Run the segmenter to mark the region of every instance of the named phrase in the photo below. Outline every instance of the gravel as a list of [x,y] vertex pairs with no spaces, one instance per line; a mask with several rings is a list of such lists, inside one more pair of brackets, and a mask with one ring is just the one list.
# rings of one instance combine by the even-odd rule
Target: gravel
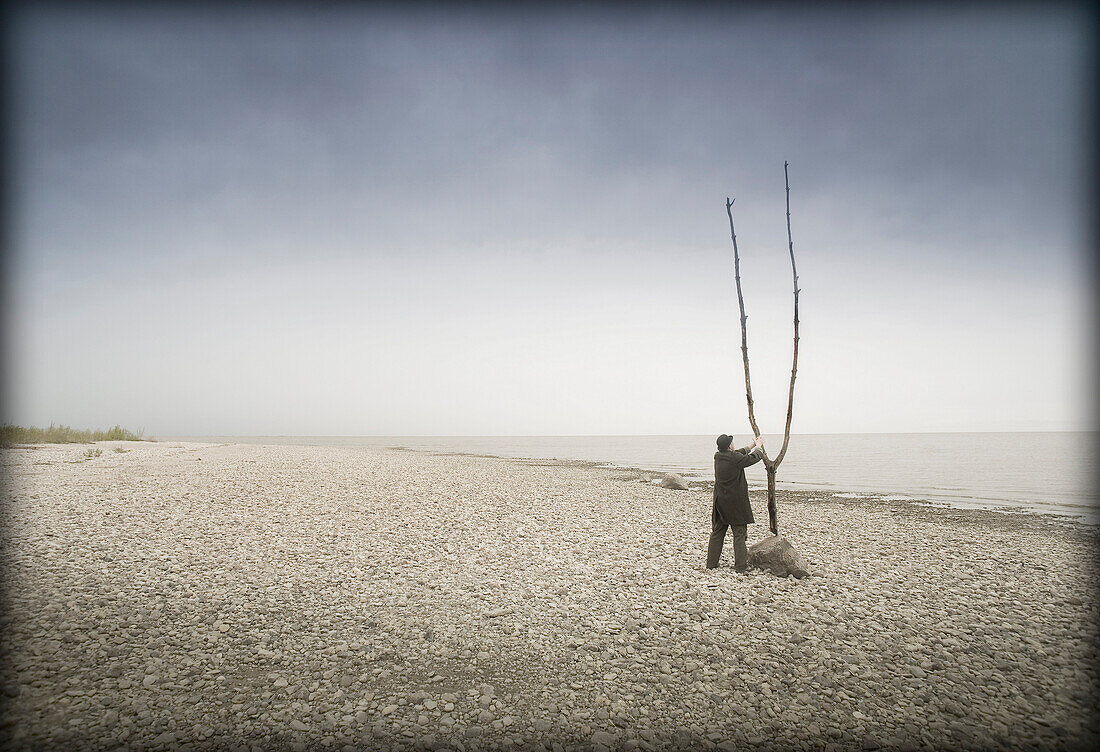
[[[642,474],[572,463],[529,462],[360,447],[311,447],[140,442],[86,460],[79,445],[20,447],[4,450],[3,702],[0,723],[8,748],[320,750],[379,749],[746,749],[1079,749],[1097,744],[1096,530],[1069,520],[780,492],[780,530],[807,560],[812,576],[798,580],[759,571],[735,574],[728,550],[718,571],[704,569],[711,503],[708,490],[671,491],[640,481]],[[766,525],[750,526],[750,543],[767,535]]]

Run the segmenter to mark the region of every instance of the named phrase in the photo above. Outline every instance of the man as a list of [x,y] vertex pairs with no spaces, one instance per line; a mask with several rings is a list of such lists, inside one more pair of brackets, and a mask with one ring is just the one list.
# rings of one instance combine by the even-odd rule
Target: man
[[718,451],[714,454],[715,481],[712,514],[712,531],[708,544],[707,569],[718,567],[727,528],[733,527],[735,571],[744,572],[748,565],[748,553],[746,543],[747,525],[755,522],[749,499],[744,469],[761,460],[763,453],[763,438],[757,437],[753,444],[737,450],[730,449],[734,437],[724,434],[716,439]]

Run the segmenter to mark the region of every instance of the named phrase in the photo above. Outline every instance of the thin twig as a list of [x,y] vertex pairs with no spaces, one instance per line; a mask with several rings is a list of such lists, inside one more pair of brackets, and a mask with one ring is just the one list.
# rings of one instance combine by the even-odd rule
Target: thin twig
[[[739,253],[732,214],[732,207],[733,201],[727,196],[726,207],[729,221],[734,252],[736,289],[738,297],[741,331],[741,346],[743,358],[747,405],[749,421],[756,437],[760,437],[760,431],[754,413],[754,405],[751,388],[749,361],[747,346],[747,322],[739,271]],[[765,454],[765,465],[769,462]]]
[[791,232],[790,215],[790,193],[788,171],[788,164],[785,160],[784,167],[786,190],[786,216],[790,258],[792,265],[794,296],[794,331],[792,365],[789,387],[788,406],[785,428],[783,445],[774,462],[775,467],[779,465],[783,458],[788,447],[793,411],[793,399],[797,367],[799,335],[798,298],[799,293],[797,272],[795,262]]

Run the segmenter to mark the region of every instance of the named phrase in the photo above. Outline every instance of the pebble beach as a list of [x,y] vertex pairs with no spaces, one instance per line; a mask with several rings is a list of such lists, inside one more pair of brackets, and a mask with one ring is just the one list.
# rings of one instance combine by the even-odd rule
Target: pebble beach
[[[1097,528],[1054,516],[927,508],[903,501],[856,499],[818,493],[779,492],[780,527],[812,571],[803,579],[733,571],[730,543],[717,571],[703,567],[710,524],[710,488],[700,483],[683,492],[660,488],[647,473],[578,463],[529,461],[365,447],[318,447],[168,442],[101,442],[95,445],[26,445],[3,450],[3,700],[0,735],[7,749],[474,750],[898,750],[1089,749],[1098,745]],[[765,498],[754,490],[749,545],[767,536]]]

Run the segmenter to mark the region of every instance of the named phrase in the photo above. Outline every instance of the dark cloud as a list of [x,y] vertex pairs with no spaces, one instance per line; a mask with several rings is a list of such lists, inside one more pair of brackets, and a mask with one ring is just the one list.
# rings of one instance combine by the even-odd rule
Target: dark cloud
[[[125,225],[147,253],[201,225],[239,245],[250,237],[261,243],[271,235],[331,238],[332,244],[395,241],[409,243],[542,236],[647,237],[701,243],[712,237],[713,204],[729,191],[753,195],[773,188],[783,157],[796,163],[802,191],[867,208],[869,224],[908,215],[897,229],[925,234],[957,233],[963,220],[940,208],[962,201],[997,224],[1028,215],[1027,232],[1060,233],[1079,172],[1081,93],[1086,47],[1078,19],[1070,12],[769,14],[649,15],[614,22],[599,16],[407,17],[343,11],[329,14],[170,13],[32,12],[17,25],[17,145],[32,238],[43,232],[54,244],[93,252],[98,238],[119,253],[131,245],[109,228]],[[907,206],[875,206],[891,192]]]

